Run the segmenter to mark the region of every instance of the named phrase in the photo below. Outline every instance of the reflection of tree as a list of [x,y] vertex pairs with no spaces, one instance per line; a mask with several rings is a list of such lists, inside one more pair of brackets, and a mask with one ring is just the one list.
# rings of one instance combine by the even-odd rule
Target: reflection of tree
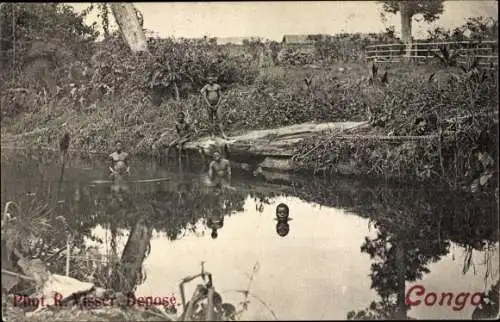
[[237,192],[226,192],[218,195],[214,191],[205,189],[196,183],[185,183],[171,183],[159,190],[157,186],[153,189],[132,187],[119,198],[114,194],[102,189],[95,190],[95,197],[99,199],[100,210],[97,217],[89,225],[101,224],[106,227],[108,223],[112,221],[116,237],[116,228],[132,228],[120,261],[115,267],[113,277],[113,288],[126,292],[132,292],[138,284],[142,283],[143,277],[142,264],[149,250],[149,245],[152,234],[152,227],[159,231],[164,233],[172,240],[179,238],[185,229],[194,229],[194,225],[199,219],[209,215],[220,214],[220,216],[229,215],[235,211],[242,209],[245,195]]
[[[382,299],[381,303],[372,303],[370,309],[379,307],[383,307],[384,311],[378,313],[381,318],[389,318],[406,319],[407,308],[404,302],[405,298],[405,281],[414,281],[423,277],[423,273],[430,272],[425,265],[431,261],[437,261],[441,256],[446,254],[449,243],[445,242],[440,243],[439,240],[431,240],[432,236],[426,235],[426,226],[422,227],[424,230],[419,239],[411,240],[410,238],[406,239],[406,233],[411,233],[411,229],[405,229],[404,225],[397,227],[390,227],[379,225],[379,231],[376,238],[372,239],[366,237],[365,241],[361,247],[361,251],[369,254],[371,258],[377,261],[371,265],[371,275],[372,283],[371,287],[375,289]],[[357,318],[363,317],[358,311]]]
[[[75,173],[73,169],[66,173],[58,199],[65,202],[55,204],[55,210],[44,213],[50,224],[56,216],[64,216],[70,228],[74,231],[73,255],[85,255],[84,237],[103,243],[105,242],[91,235],[97,224],[109,229],[111,236],[111,249],[110,263],[102,266],[92,272],[99,286],[109,287],[113,284],[118,290],[131,291],[144,279],[143,262],[149,251],[153,227],[161,232],[165,232],[170,240],[178,239],[187,229],[194,229],[194,224],[202,218],[206,218],[215,213],[223,217],[242,210],[247,192],[229,191],[216,195],[212,189],[208,189],[196,181],[180,180],[157,184],[145,184],[129,182],[127,189],[113,189],[110,183],[90,185],[81,180],[82,174]],[[43,205],[43,200],[50,200],[57,187],[58,169],[45,168],[41,169],[36,164],[23,164],[12,159],[11,176],[2,176],[2,187],[9,187],[8,193],[2,193],[2,204],[8,200],[15,200],[21,204]],[[64,251],[59,252],[58,257],[49,257],[65,246],[67,231],[56,222],[52,225],[53,231],[39,236],[44,242],[45,253],[51,262],[51,272],[64,272],[65,262]],[[117,238],[119,229],[131,230],[128,241],[122,254],[116,254]],[[84,271],[80,265],[72,264],[71,275],[76,278],[87,280],[90,272]],[[26,192],[34,193],[27,196]],[[44,172],[37,174],[40,169]]]
[[150,243],[152,236],[152,226],[147,224],[144,217],[139,217],[131,231],[121,257],[119,264],[113,272],[112,279],[112,289],[128,294],[135,291],[137,285],[142,283],[145,278],[143,268],[143,263],[150,250]]
[[500,295],[499,280],[497,282],[486,295],[486,298],[488,302],[483,304],[475,309],[472,315],[472,319],[492,319],[498,316],[499,310],[499,293]]
[[[466,196],[445,196],[434,193],[434,199],[427,194],[412,194],[408,192],[389,192],[378,197],[384,201],[380,204],[373,203],[373,199],[366,202],[373,204],[367,206],[372,212],[378,232],[375,238],[366,237],[365,241],[361,247],[361,251],[370,255],[376,262],[372,264],[371,271],[372,286],[381,297],[381,301],[372,303],[367,310],[356,312],[349,312],[348,319],[406,319],[408,309],[404,302],[405,298],[405,281],[414,281],[422,278],[423,274],[430,272],[426,266],[430,262],[435,262],[448,253],[450,240],[461,242],[470,247],[477,247],[480,251],[487,243],[491,244],[499,239],[491,227],[498,227],[497,219],[492,208],[487,212],[480,211],[487,203],[491,204],[491,197],[479,198],[475,203],[471,204],[471,199]],[[464,229],[465,225],[464,221],[471,225],[470,229]],[[356,211],[362,214],[362,205]],[[459,221],[460,225],[450,223]]]
[[220,212],[224,215],[228,215],[243,208],[245,194],[234,191],[230,191],[218,195],[212,190],[207,189],[196,182],[179,184],[174,183],[161,187],[144,185],[132,188],[119,203],[112,194],[97,190],[93,192],[95,197],[101,199],[100,203],[103,208],[102,214],[92,222],[92,226],[99,224],[106,224],[111,220],[115,221],[119,228],[127,228],[132,227],[138,214],[145,214],[149,223],[153,224],[156,230],[166,233],[171,240],[178,239],[185,229],[194,229],[194,225],[198,222],[200,218],[205,218],[214,213]]
[[[374,261],[371,268],[372,287],[379,293],[381,300],[371,304],[368,310],[356,313],[350,313],[349,318],[405,318],[407,309],[404,305],[404,282],[420,279],[428,271],[427,264],[448,253],[448,244],[452,241],[468,249],[482,250],[498,240],[498,212],[495,198],[488,194],[472,195],[455,193],[448,195],[431,190],[405,191],[375,184],[338,180],[309,180],[305,182],[294,182],[292,194],[306,201],[327,206],[346,209],[372,221],[377,230],[376,238],[366,238],[361,250],[370,255]],[[247,194],[263,205],[279,191],[273,186],[268,193],[260,184],[251,191],[225,191],[219,194],[195,181],[181,180],[158,184],[130,184],[128,191],[111,191],[110,186],[105,184],[92,187],[85,184],[74,185],[83,176],[67,171],[59,199],[66,201],[57,205],[57,209],[46,217],[65,216],[70,226],[76,233],[74,245],[83,244],[83,237],[92,237],[91,232],[96,225],[110,227],[112,246],[116,254],[116,240],[119,229],[129,229],[133,232],[122,258],[123,262],[132,264],[124,274],[130,276],[131,285],[125,288],[131,289],[139,282],[141,273],[138,263],[142,263],[147,253],[151,227],[166,233],[170,240],[178,239],[188,228],[193,230],[200,219],[215,216],[223,217],[242,210]],[[5,176],[2,171],[2,204],[11,199],[23,204],[30,204],[34,198],[39,202],[50,199],[50,193],[55,190],[55,185],[49,181],[58,176],[58,172],[51,173],[46,168],[40,180],[18,181],[17,177],[35,177],[40,174],[32,173],[37,167],[14,162]],[[43,235],[47,248],[60,248],[64,246],[66,236],[62,227],[53,226],[54,233]],[[54,272],[64,270],[64,256],[61,261],[54,262]],[[136,257],[129,256],[135,248],[140,256]],[[26,195],[27,191],[36,193],[36,198]]]

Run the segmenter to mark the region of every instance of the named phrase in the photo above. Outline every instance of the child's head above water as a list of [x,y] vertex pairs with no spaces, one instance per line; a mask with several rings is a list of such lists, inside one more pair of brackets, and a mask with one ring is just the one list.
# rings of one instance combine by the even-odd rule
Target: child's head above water
[[282,219],[287,219],[289,216],[289,208],[286,204],[282,203],[280,203],[276,208],[276,214],[277,218]]

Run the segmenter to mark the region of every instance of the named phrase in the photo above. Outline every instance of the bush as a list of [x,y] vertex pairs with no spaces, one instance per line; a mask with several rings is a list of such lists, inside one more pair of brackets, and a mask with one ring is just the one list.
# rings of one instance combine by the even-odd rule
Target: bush
[[[379,141],[358,141],[355,145],[336,140],[328,135],[305,142],[297,159],[304,168],[311,168],[328,173],[337,173],[335,156],[344,155],[355,161],[355,167],[362,173],[376,173],[380,176],[399,178],[409,178],[424,181],[444,180],[453,185],[460,184],[476,185],[474,189],[480,188],[495,187],[494,175],[498,158],[496,128],[498,121],[497,73],[493,71],[485,72],[474,67],[469,70],[449,70],[438,72],[439,76],[423,77],[417,75],[404,79],[395,79],[386,86],[364,86],[361,91],[351,87],[350,90],[358,100],[370,107],[371,122],[375,129],[374,134],[379,133],[396,136],[411,136],[434,135],[434,139],[429,143],[405,143],[390,147]],[[308,153],[314,149],[316,153]]]

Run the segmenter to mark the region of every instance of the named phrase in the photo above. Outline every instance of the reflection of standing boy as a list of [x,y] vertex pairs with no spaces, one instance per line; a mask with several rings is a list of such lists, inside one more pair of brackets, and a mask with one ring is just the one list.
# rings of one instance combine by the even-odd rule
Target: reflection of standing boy
[[208,79],[208,83],[200,91],[206,102],[208,106],[209,119],[211,124],[211,132],[212,138],[215,134],[215,126],[218,126],[220,132],[222,137],[226,138],[226,135],[224,133],[223,128],[218,116],[218,106],[221,100],[221,86],[215,82],[216,78],[211,75]]
[[224,221],[223,214],[220,213],[217,209],[208,219],[207,223],[207,227],[211,229],[211,238],[215,240],[218,236],[218,232],[216,231],[220,229],[224,226]]

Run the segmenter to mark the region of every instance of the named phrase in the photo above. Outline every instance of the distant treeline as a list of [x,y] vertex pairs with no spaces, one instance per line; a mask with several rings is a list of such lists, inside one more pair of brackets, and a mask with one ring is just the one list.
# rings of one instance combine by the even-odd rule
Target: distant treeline
[[[389,26],[385,31],[377,33],[341,33],[334,35],[305,35],[293,37],[289,42],[286,35],[282,42],[256,39],[250,40],[243,40],[243,44],[224,44],[219,46],[227,48],[232,55],[249,55],[255,59],[259,59],[259,54],[265,57],[260,59],[262,65],[298,65],[315,64],[326,65],[338,62],[357,61],[364,60],[366,47],[370,45],[394,43],[403,43],[395,34],[395,26]],[[437,27],[429,31],[427,37],[423,39],[414,39],[414,43],[429,42],[449,42],[495,40],[498,38],[498,21],[491,18],[479,17],[467,18],[466,23],[453,29],[445,29],[441,27]],[[217,43],[216,37],[206,40],[213,44]]]

